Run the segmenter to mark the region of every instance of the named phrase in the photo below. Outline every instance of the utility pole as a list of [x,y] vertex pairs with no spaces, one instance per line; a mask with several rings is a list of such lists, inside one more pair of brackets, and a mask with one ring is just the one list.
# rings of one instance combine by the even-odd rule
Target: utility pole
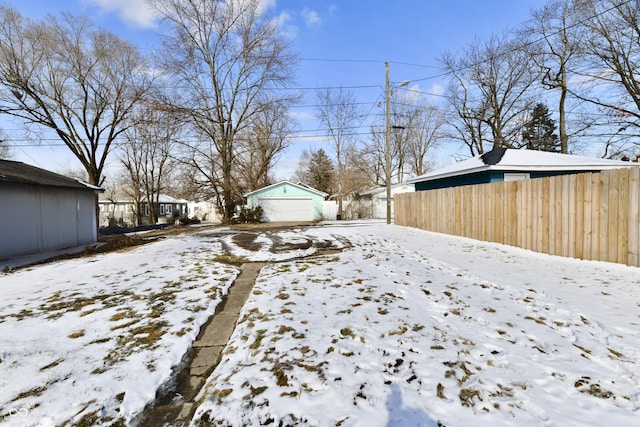
[[386,223],[391,224],[391,158],[390,135],[391,133],[390,116],[390,99],[391,95],[390,92],[389,69],[389,63],[385,62],[386,79],[385,90],[386,126],[385,124],[385,172],[386,194]]
[[[385,170],[386,192],[386,223],[391,225],[391,122],[390,106],[391,94],[391,87],[389,77],[389,63],[385,62],[386,79],[385,88],[385,106],[386,110],[385,141]],[[395,87],[402,87],[408,85],[410,81],[404,80]]]

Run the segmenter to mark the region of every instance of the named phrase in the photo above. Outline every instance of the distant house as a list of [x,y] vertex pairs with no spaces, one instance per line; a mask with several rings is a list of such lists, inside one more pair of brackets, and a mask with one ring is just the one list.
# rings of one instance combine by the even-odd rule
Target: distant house
[[187,206],[188,210],[188,216],[191,218],[196,218],[203,222],[218,222],[222,220],[222,218],[214,201],[205,201],[193,202],[189,201]]
[[[364,192],[360,195],[362,203],[365,204],[370,213],[370,218],[379,219],[385,219],[387,214],[387,199],[386,186],[383,186]],[[393,199],[396,194],[406,193],[415,191],[415,185],[408,183],[399,183],[391,186],[391,217],[393,218],[394,211],[393,213],[394,206]]]
[[96,211],[95,207],[96,193],[102,192],[100,188],[39,168],[15,161],[0,160],[0,196],[3,206],[0,216],[0,260],[20,256],[91,244],[97,241]]
[[309,221],[322,220],[322,204],[328,194],[303,184],[295,184],[288,181],[282,181],[246,194],[247,206],[253,208],[260,206],[263,210],[262,221],[266,222],[289,221]]
[[640,166],[638,163],[623,161],[521,149],[498,148],[484,154],[417,177],[405,182],[415,184],[415,190],[418,191],[460,186],[545,177],[588,172],[596,172],[624,167]]
[[[99,198],[100,226],[104,227],[109,226],[126,226],[147,225],[151,223],[150,216],[150,205],[146,200],[140,203],[140,211],[139,215],[134,198],[121,188],[114,191],[102,193]],[[157,223],[162,224],[172,223],[177,219],[182,219],[188,215],[188,201],[172,197],[164,194],[160,194],[157,202],[154,203],[158,217]]]

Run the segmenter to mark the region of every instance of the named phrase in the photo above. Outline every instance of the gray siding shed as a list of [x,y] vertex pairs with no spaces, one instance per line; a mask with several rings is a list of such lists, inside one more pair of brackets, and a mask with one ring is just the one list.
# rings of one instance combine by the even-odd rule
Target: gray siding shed
[[4,160],[0,160],[0,252],[0,259],[4,259],[88,244],[97,242],[96,207],[96,194],[100,189],[73,179],[22,163]]

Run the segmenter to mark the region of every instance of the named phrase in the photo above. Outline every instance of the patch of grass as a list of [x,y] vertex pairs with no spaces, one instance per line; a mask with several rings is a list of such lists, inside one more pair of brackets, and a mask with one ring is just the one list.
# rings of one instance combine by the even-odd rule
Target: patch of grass
[[444,346],[440,345],[434,345],[429,348],[432,350],[444,350],[445,348]]
[[604,389],[598,384],[590,384],[588,388],[580,390],[581,393],[588,394],[595,397],[603,399],[608,399],[616,397],[612,392]]
[[483,401],[482,396],[479,390],[471,388],[460,389],[459,398],[462,406],[473,407],[475,406],[474,398],[476,398],[480,401]]
[[267,386],[262,386],[254,388],[252,385],[250,388],[252,396],[254,397],[259,395],[265,392],[268,388]]
[[623,354],[614,350],[610,348],[607,348],[607,350],[615,356],[619,358],[623,358],[624,356]]
[[346,327],[347,328],[343,328],[340,330],[340,334],[345,337],[349,336],[353,338],[357,337],[356,336],[352,330],[350,328]]
[[542,325],[546,325],[546,318],[542,317],[536,318],[529,316],[525,316],[524,319],[529,320],[531,320],[537,323]]
[[402,326],[395,330],[392,331],[387,334],[391,336],[396,335],[402,335],[407,332],[408,328],[406,326]]
[[295,329],[291,327],[287,326],[281,325],[278,330],[277,333],[279,334],[283,334],[288,332],[295,331]]
[[264,329],[262,329],[257,331],[257,335],[253,343],[249,345],[250,350],[251,349],[256,349],[260,347],[262,341],[265,337],[265,333],[268,332]]
[[41,372],[59,365],[60,363],[64,361],[64,359],[57,359],[49,364],[44,366],[39,369]]
[[247,258],[242,256],[238,256],[230,254],[222,254],[215,256],[212,260],[215,262],[232,265],[241,265],[247,262],[248,262]]
[[591,354],[592,352],[592,351],[586,348],[581,346],[574,343],[572,345],[587,354]]
[[132,317],[132,313],[135,317],[135,314],[128,310],[124,310],[126,311],[120,311],[118,312],[112,316],[111,316],[109,320],[114,321],[118,321],[123,319],[124,318],[128,317]]
[[68,338],[75,339],[79,338],[85,335],[85,334],[84,330],[79,330],[81,331],[74,332],[68,335]]
[[440,383],[438,383],[436,389],[436,394],[438,398],[442,399],[447,400],[446,396],[444,394],[444,386]]
[[111,327],[110,330],[113,331],[120,329],[124,329],[129,327],[139,322],[139,319],[135,319],[128,322],[118,325]]
[[225,389],[215,389],[212,394],[215,396],[216,396],[221,399],[223,399],[230,395],[233,391],[233,389],[231,388],[227,388]]
[[288,367],[282,364],[276,364],[274,367],[273,371],[274,375],[276,378],[276,384],[279,386],[284,387],[289,386],[288,377],[285,371]]
[[41,386],[35,387],[27,391],[19,393],[18,395],[11,400],[11,402],[13,402],[29,397],[33,397],[40,396],[43,392],[47,390],[47,386],[45,385],[46,386]]
[[98,421],[100,420],[101,416],[101,410],[97,410],[90,413],[85,414],[78,422],[75,427],[91,427],[99,424]]

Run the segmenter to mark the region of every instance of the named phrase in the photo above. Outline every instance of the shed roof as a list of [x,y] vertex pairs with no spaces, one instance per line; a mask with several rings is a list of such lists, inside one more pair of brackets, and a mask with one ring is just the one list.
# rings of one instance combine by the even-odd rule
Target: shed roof
[[311,187],[306,184],[302,183],[293,183],[287,180],[283,180],[268,186],[260,188],[245,194],[245,197],[247,197],[260,192],[273,188],[277,186],[286,185],[290,185],[307,191],[312,192],[321,196],[324,197],[328,196],[328,193],[326,193]]
[[33,166],[20,162],[0,159],[0,182],[11,183],[18,183],[56,187],[75,188],[96,191],[104,191],[99,187],[95,186],[55,173]]
[[412,183],[428,181],[486,171],[520,171],[524,172],[543,171],[595,171],[628,167],[638,167],[640,164],[626,161],[606,159],[523,149],[514,149],[498,148],[482,155],[474,157],[411,179],[405,182]]

